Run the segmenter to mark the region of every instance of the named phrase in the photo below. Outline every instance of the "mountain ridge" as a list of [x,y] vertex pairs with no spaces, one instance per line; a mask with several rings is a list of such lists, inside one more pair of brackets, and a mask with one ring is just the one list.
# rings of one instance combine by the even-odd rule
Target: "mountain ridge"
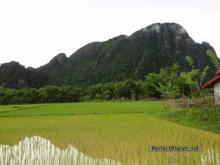
[[43,74],[48,77],[48,84],[60,85],[64,84],[81,86],[85,86],[98,83],[103,83],[111,81],[120,81],[126,79],[144,79],[147,73],[155,72],[159,72],[160,69],[170,65],[173,63],[178,63],[183,71],[190,69],[185,59],[186,56],[192,56],[194,63],[194,67],[201,69],[208,65],[211,68],[208,75],[209,78],[214,72],[213,66],[210,60],[206,54],[207,49],[215,50],[208,42],[199,43],[195,42],[189,35],[185,28],[179,24],[173,23],[155,23],[139,30],[128,36],[126,35],[121,35],[102,42],[92,42],[80,48],[68,57],[63,53],[61,53],[56,56],[45,65],[34,69],[35,71]]

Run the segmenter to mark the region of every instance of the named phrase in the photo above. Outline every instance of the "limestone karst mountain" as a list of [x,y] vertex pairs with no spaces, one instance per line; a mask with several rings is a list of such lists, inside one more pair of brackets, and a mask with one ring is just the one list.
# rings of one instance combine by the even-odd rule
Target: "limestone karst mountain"
[[[0,67],[0,86],[12,87],[29,86],[31,87],[37,83],[37,87],[47,84],[69,84],[73,85],[84,86],[98,83],[128,79],[144,79],[147,73],[153,72],[157,72],[161,69],[174,63],[179,63],[182,70],[188,70],[189,67],[185,59],[186,56],[192,56],[194,63],[194,67],[201,69],[208,65],[210,68],[207,78],[211,77],[214,72],[213,66],[209,58],[207,57],[206,52],[209,49],[214,50],[213,47],[206,42],[200,43],[195,42],[181,25],[174,23],[156,23],[139,30],[129,36],[121,35],[103,42],[96,42],[90,43],[79,49],[68,58],[64,53],[61,53],[56,56],[47,64],[35,69],[15,69],[18,71],[13,71],[13,68],[18,67],[18,64],[12,63],[5,64]],[[32,71],[36,75],[32,76]],[[18,86],[17,82],[22,82]],[[28,80],[24,79],[28,76]]]

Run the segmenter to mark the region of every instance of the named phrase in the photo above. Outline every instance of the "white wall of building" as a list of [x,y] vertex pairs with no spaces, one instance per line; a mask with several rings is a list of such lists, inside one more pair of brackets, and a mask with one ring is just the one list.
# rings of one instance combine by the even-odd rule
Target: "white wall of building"
[[214,85],[214,90],[215,100],[215,104],[216,104],[220,105],[220,81],[215,84]]

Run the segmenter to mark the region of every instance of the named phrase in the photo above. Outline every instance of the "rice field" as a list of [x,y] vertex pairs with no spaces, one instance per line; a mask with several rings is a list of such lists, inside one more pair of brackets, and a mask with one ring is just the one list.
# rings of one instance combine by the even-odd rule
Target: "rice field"
[[62,164],[87,164],[91,165],[95,164],[104,165],[109,165],[113,163],[116,165],[120,165],[122,164],[116,161],[105,159],[101,160],[95,159],[84,154],[79,152],[77,149],[72,146],[70,146],[64,150],[61,149],[52,144],[49,140],[42,138],[38,136],[36,136],[29,138],[25,138],[25,139],[19,142],[19,144],[11,147],[7,145],[1,145],[0,148],[0,163],[3,164],[22,164],[20,165],[26,164],[30,165],[35,164],[46,165],[53,164],[57,165]]
[[[46,158],[45,159],[46,164],[59,164],[103,164],[109,164],[142,165],[149,164],[164,165],[176,164],[181,165],[192,164],[212,164],[216,165],[220,164],[220,135],[213,133],[173,123],[158,117],[159,115],[164,113],[164,103],[160,101],[148,101],[144,102],[106,102],[53,104],[19,105],[0,106],[0,164],[13,164],[17,154],[26,155],[32,146],[31,150],[33,155],[45,151]],[[188,151],[153,152],[149,150],[153,146],[199,146],[200,150],[196,152]],[[82,155],[82,161],[73,163],[76,155]],[[58,156],[63,161],[54,161],[56,153]],[[6,156],[5,152],[12,154],[7,154],[12,156]],[[34,156],[36,159],[43,156]],[[7,157],[8,163],[4,163]],[[33,161],[33,164],[40,164]]]

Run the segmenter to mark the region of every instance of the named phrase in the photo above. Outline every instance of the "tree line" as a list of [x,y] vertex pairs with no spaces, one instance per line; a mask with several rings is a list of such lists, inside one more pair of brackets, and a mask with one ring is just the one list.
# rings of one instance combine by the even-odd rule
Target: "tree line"
[[[151,73],[147,74],[144,80],[136,80],[128,79],[123,81],[92,85],[92,86],[82,88],[73,86],[61,85],[63,86],[47,86],[36,89],[37,88],[10,89],[8,88],[0,88],[0,104],[15,104],[32,103],[69,102],[74,102],[96,100],[140,100],[148,98],[157,98],[170,99],[182,97],[202,97],[204,91],[202,91],[200,87],[209,69],[210,68],[206,67],[202,70],[196,69],[193,66],[193,61],[191,57],[187,55],[186,60],[189,66],[189,71],[182,72],[177,62],[165,68],[160,69],[160,73]],[[219,66],[219,64],[212,52],[206,52],[209,56],[214,62],[216,66],[216,70]]]
[[82,88],[71,86],[65,86],[67,85],[59,86],[46,86],[38,89],[32,88],[14,89],[4,88],[0,88],[0,104],[12,104],[35,103],[44,103],[61,102],[59,103],[66,102],[74,102],[94,100],[120,100],[118,99],[129,100],[133,99],[135,100],[139,100],[145,96],[143,84],[143,81],[126,80],[119,82],[114,82],[103,84],[99,84],[91,86],[86,88]]

